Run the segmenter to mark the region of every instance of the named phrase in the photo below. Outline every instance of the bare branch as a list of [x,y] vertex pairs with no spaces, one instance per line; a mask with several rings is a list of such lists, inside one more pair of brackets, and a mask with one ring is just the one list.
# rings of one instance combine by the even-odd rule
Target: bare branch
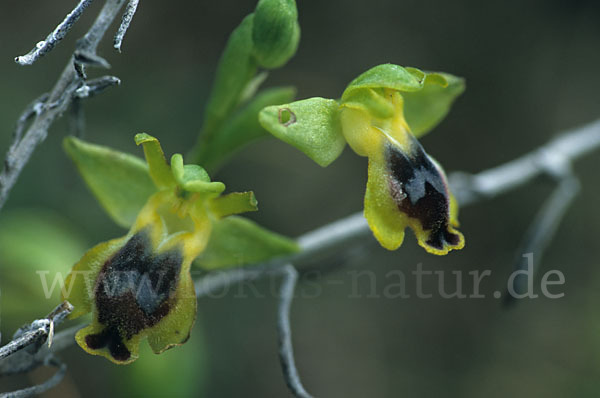
[[34,320],[30,326],[35,329],[21,334],[21,335],[4,346],[0,348],[0,359],[7,357],[36,342],[43,336],[47,336],[50,322],[44,319],[45,320]]
[[115,36],[114,41],[114,47],[117,51],[121,52],[121,47],[123,39],[128,29],[137,9],[138,4],[140,0],[130,0],[127,5],[124,13],[122,19],[121,24]]
[[101,68],[108,69],[111,67],[107,60],[93,53],[88,52],[83,50],[76,50],[73,55],[75,62],[82,65]]
[[78,325],[62,330],[55,334],[51,348],[46,345],[41,347],[38,353],[36,354],[38,358],[44,358],[51,354],[55,354],[69,347],[73,344],[75,335],[82,327],[82,325]]
[[195,281],[195,290],[197,298],[208,296],[225,287],[241,282],[259,279],[268,272],[279,268],[279,264],[272,265],[260,265],[248,267],[234,268],[224,271],[217,271],[209,273]]
[[64,363],[55,358],[48,358],[45,365],[53,366],[58,368],[57,372],[54,375],[44,382],[38,385],[7,393],[1,393],[0,398],[21,398],[28,397],[40,394],[54,387],[60,383],[64,377],[66,373],[67,367]]
[[21,139],[26,123],[33,117],[41,113],[46,102],[49,96],[47,92],[38,97],[31,103],[30,103],[22,113],[17,122],[13,138],[14,138],[13,146],[17,144]]
[[[580,184],[576,177],[570,174],[562,178],[559,184],[551,195],[542,206],[528,230],[523,240],[519,254],[519,258],[515,265],[515,271],[528,271],[529,265],[533,268],[530,272],[536,272],[542,259],[544,253],[548,245],[552,240],[561,222],[569,207],[577,195],[580,189]],[[514,279],[512,289],[509,290],[505,296],[505,304],[512,304],[527,291],[528,277],[522,273],[518,273]]]
[[14,61],[21,65],[32,65],[35,61],[49,52],[63,39],[77,21],[87,7],[91,4],[92,0],[81,0],[78,4],[65,18],[46,38],[45,40],[38,42],[34,48],[26,55],[16,57]]
[[[28,162],[37,145],[45,140],[48,130],[55,120],[67,110],[73,98],[74,93],[81,85],[83,70],[76,71],[73,56],[68,62],[60,77],[50,93],[36,112],[36,117],[23,135],[23,123],[18,123],[17,137],[7,153],[4,167],[0,175],[0,210],[7,199],[23,168]],[[78,41],[78,51],[87,54],[95,54],[97,46],[121,8],[125,0],[107,0],[95,21],[84,37]],[[85,7],[76,8],[49,37],[62,38],[72,24],[91,0],[83,1],[79,4]],[[47,43],[40,48],[23,57],[31,57],[31,63],[40,56],[36,51],[40,51],[42,55],[51,49]],[[24,58],[23,62],[27,63],[30,58]],[[30,112],[25,121],[32,116]],[[52,47],[56,44],[57,40],[53,41]],[[24,112],[24,116],[28,113]]]
[[17,331],[13,337],[13,340],[6,345],[0,348],[0,359],[8,357],[30,345],[39,344],[35,350],[36,351],[48,337],[49,347],[52,342],[54,326],[61,323],[73,310],[73,306],[66,301],[59,305],[44,319],[35,320],[29,325],[24,326]]
[[120,85],[121,81],[120,79],[114,76],[105,76],[87,81],[84,70],[84,65],[74,61],[74,65],[78,74],[84,82],[82,86],[78,88],[75,92],[71,102],[69,123],[71,135],[81,138],[84,134],[85,128],[85,117],[83,109],[82,99],[89,98],[99,94],[108,88],[116,85]]
[[464,173],[453,173],[450,177],[450,184],[459,203],[462,207],[483,199],[490,198],[518,187],[543,173],[555,174],[574,160],[600,148],[600,119],[588,124],[562,134],[548,143],[525,155],[494,168],[472,175]]
[[88,98],[96,95],[101,93],[106,89],[113,86],[121,84],[121,80],[114,76],[104,76],[102,77],[86,81],[84,85],[83,85],[75,91],[75,97],[79,99]]
[[277,324],[279,340],[279,355],[282,369],[286,383],[294,396],[300,398],[312,398],[305,389],[302,384],[295,365],[292,343],[290,320],[290,310],[298,277],[298,272],[291,264],[287,264],[280,270],[284,277],[280,290],[280,301],[278,311],[278,320]]

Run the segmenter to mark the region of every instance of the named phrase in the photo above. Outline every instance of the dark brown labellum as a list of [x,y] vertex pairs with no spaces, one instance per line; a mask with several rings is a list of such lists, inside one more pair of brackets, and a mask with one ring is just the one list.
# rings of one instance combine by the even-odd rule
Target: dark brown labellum
[[106,327],[101,333],[86,336],[86,343],[90,349],[108,348],[114,359],[121,361],[127,360],[131,355],[124,342],[145,329],[155,325],[168,314],[173,304],[172,298],[176,288],[179,274],[183,259],[179,250],[172,250],[158,254],[153,253],[148,231],[142,230],[129,239],[125,245],[103,265],[98,277],[95,288],[95,301],[99,323]]
[[426,243],[432,247],[441,250],[447,245],[457,245],[460,241],[460,236],[448,230],[449,218],[449,195],[446,181],[444,175],[430,158],[416,139],[411,137],[410,151],[406,153],[388,142],[385,149],[387,166],[390,172],[390,178],[389,185],[392,196],[399,209],[410,217],[419,221],[423,230],[431,232]]

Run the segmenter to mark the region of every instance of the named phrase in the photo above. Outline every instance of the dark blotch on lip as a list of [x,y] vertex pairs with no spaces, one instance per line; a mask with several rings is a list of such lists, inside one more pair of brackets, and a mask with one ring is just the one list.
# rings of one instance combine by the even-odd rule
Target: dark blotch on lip
[[129,359],[130,353],[123,342],[142,330],[154,326],[169,313],[172,304],[169,300],[176,289],[178,276],[183,260],[179,251],[173,250],[156,255],[151,249],[150,239],[146,230],[142,230],[129,239],[125,245],[111,258],[103,266],[99,274],[95,289],[95,301],[98,312],[98,321],[106,327],[101,333],[87,336],[85,340],[89,348],[96,349],[107,347],[114,359],[121,361]]
[[119,361],[125,361],[130,358],[131,354],[124,344],[119,334],[119,331],[114,327],[107,327],[100,333],[86,336],[85,341],[89,348],[94,349],[99,349],[107,346],[113,358]]
[[391,144],[386,144],[386,154],[387,166],[391,175],[391,179],[389,183],[392,195],[399,209],[410,217],[419,220],[424,230],[431,231],[430,238],[426,243],[431,247],[442,250],[446,243],[450,245],[457,245],[460,241],[460,236],[448,231],[449,217],[449,199],[445,179],[436,166],[430,159],[416,139],[412,137],[411,150],[408,155]]

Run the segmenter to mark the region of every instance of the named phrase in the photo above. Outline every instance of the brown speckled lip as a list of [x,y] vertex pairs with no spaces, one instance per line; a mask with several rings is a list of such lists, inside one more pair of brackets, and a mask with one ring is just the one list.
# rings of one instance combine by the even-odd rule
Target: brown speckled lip
[[168,314],[172,306],[172,297],[175,291],[183,259],[181,254],[177,249],[158,254],[152,252],[147,230],[142,230],[129,239],[125,245],[102,266],[95,288],[95,302],[98,313],[97,318],[99,323],[105,326],[104,330],[100,333],[86,336],[85,341],[90,349],[108,348],[112,357],[119,361],[126,361],[131,355],[124,342],[145,329],[155,325]]

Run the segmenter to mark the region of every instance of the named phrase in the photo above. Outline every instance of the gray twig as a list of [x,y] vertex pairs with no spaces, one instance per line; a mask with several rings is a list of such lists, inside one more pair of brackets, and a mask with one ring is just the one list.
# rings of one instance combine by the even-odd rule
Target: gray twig
[[600,148],[600,118],[590,123],[572,130],[566,131],[546,144],[518,158],[498,166],[473,175],[459,172],[450,175],[450,184],[459,204],[463,207],[472,203],[493,197],[516,188],[545,173],[554,174],[563,167],[574,160]]
[[[73,56],[67,64],[56,84],[40,106],[36,107],[35,118],[25,133],[23,125],[34,114],[25,112],[18,122],[16,139],[7,152],[4,168],[0,173],[0,210],[7,199],[23,168],[28,162],[36,147],[45,140],[48,130],[55,120],[67,110],[73,98],[74,93],[81,85],[81,79],[80,75],[73,65],[74,61]],[[111,23],[118,14],[123,5],[125,0],[107,0],[95,21],[86,34],[78,42],[78,51],[88,54],[95,54],[98,45]],[[19,63],[28,64],[47,52],[61,39],[91,1],[82,0],[76,9],[71,12],[67,17],[48,38],[44,45],[37,47],[31,53],[17,59]],[[27,115],[22,123],[21,120]]]
[[0,348],[0,359],[6,358],[31,345],[37,344],[36,352],[47,337],[49,346],[51,345],[53,337],[55,325],[59,324],[73,311],[73,306],[66,301],[56,307],[46,318],[35,320],[30,324],[19,329],[15,334],[12,341]]
[[48,333],[49,321],[45,319],[43,320],[36,320],[32,322],[31,327],[35,327],[35,329],[30,331],[25,332],[4,346],[0,348],[0,359],[5,358],[38,341],[42,336],[46,337]]
[[46,38],[45,40],[38,42],[34,48],[26,55],[16,57],[14,61],[21,65],[32,65],[35,61],[49,52],[63,39],[77,21],[87,7],[91,4],[92,0],[81,0],[78,4],[65,18]]
[[101,93],[106,89],[113,86],[121,84],[121,80],[114,76],[104,76],[98,78],[89,80],[83,85],[76,90],[74,94],[77,99],[89,98]]
[[25,128],[26,123],[34,116],[39,115],[42,111],[49,96],[49,93],[44,93],[29,104],[22,113],[18,119],[17,123],[13,137],[13,146],[16,146],[21,139]]
[[57,367],[58,369],[55,374],[43,383],[19,390],[6,393],[0,393],[0,398],[21,398],[28,397],[40,394],[54,387],[60,383],[66,374],[67,366],[62,361],[50,356],[46,362],[46,365]]
[[76,90],[72,99],[70,110],[70,130],[71,134],[79,138],[83,137],[85,129],[85,117],[83,109],[82,99],[89,98],[99,94],[109,87],[121,84],[120,79],[114,76],[105,76],[86,81],[87,78],[84,71],[84,64],[77,62],[73,62],[76,70],[83,81],[83,84]]
[[272,265],[260,265],[248,267],[234,268],[224,271],[219,271],[211,272],[200,278],[195,283],[195,290],[197,298],[208,296],[215,293],[221,289],[239,282],[255,280],[260,278],[270,271],[279,268],[279,264]]
[[[544,253],[548,245],[552,240],[560,224],[570,205],[577,195],[580,189],[580,184],[577,178],[570,173],[563,176],[552,194],[545,202],[537,214],[524,237],[523,242],[519,251],[519,257],[515,265],[515,271],[523,271],[536,272],[542,259]],[[518,273],[514,279],[512,288],[510,288],[505,296],[505,304],[513,304],[518,297],[521,297],[528,288],[527,284],[529,279],[524,273]],[[527,269],[531,266],[531,270]]]
[[76,332],[83,326],[81,324],[61,331],[55,334],[51,347],[42,343],[33,354],[28,352],[28,350],[22,350],[17,354],[11,356],[0,361],[0,376],[4,376],[26,372],[31,370],[45,363],[46,360],[53,355],[73,345]]
[[123,39],[127,31],[134,16],[138,6],[139,0],[130,0],[127,5],[124,13],[122,19],[121,23],[117,32],[114,38],[114,47],[117,51],[121,52],[121,47]]
[[89,52],[84,50],[76,50],[73,55],[75,63],[77,63],[81,65],[108,69],[111,67],[108,61],[94,53]]
[[301,382],[295,363],[293,351],[290,321],[290,310],[298,277],[298,273],[292,264],[287,264],[280,270],[284,278],[280,290],[280,299],[278,311],[278,319],[277,323],[279,342],[279,355],[284,378],[288,387],[294,396],[300,398],[311,398],[311,395],[306,391]]

